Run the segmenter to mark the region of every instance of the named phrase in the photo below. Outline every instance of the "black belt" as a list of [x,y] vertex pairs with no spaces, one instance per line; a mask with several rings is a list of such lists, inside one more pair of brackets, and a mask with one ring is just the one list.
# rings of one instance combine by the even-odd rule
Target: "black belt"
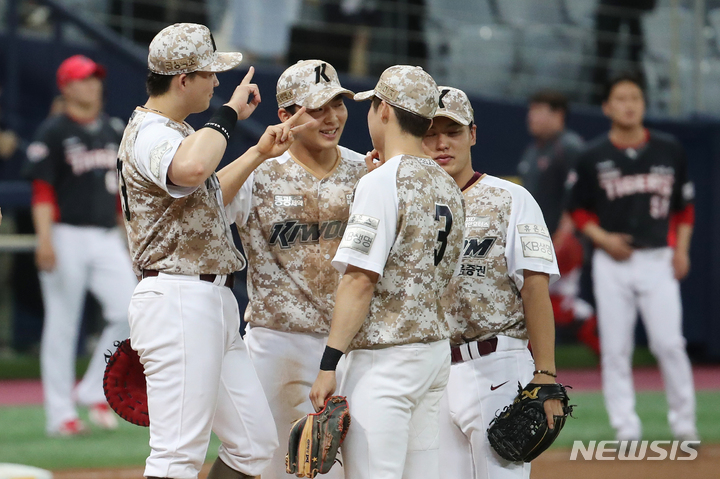
[[494,337],[484,341],[475,341],[459,346],[455,346],[451,347],[451,363],[455,364],[456,363],[464,362],[465,360],[462,355],[461,348],[467,348],[471,359],[475,359],[478,357],[487,355],[496,351],[498,342],[497,337]]
[[[219,275],[211,274],[200,274],[199,279],[207,282],[214,283]],[[227,287],[231,289],[234,287],[234,274],[227,274],[223,286]],[[158,276],[159,272],[155,270],[142,270],[142,278],[153,277]]]

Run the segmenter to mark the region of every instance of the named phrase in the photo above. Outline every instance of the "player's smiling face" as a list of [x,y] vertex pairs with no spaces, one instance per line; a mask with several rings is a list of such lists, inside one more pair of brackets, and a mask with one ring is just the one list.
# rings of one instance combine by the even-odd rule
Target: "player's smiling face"
[[[306,144],[309,150],[313,146],[317,149],[335,148],[338,144],[348,117],[347,109],[342,95],[338,95],[326,104],[319,108],[306,111],[305,115],[310,117],[305,121],[317,120],[317,126],[308,128],[296,135],[297,139]],[[301,119],[299,123],[305,122]]]
[[645,111],[645,103],[642,91],[638,85],[631,81],[621,81],[613,87],[607,100],[603,105],[603,112],[613,123],[623,128],[631,128],[641,126],[642,124]]
[[423,147],[426,153],[432,157],[453,179],[458,177],[468,170],[472,170],[471,157],[471,148],[476,142],[476,125],[471,127],[462,125],[449,118],[443,117],[435,117],[431,127],[423,138]]

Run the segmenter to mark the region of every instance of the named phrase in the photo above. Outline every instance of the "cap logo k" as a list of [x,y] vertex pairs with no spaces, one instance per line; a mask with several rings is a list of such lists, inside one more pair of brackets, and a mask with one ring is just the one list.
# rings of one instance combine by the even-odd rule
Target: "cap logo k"
[[441,108],[445,108],[443,101],[444,96],[448,94],[451,91],[448,89],[444,89],[441,93],[439,99],[438,106]]
[[320,82],[321,76],[324,81],[329,82],[330,82],[330,79],[326,74],[327,63],[322,63],[321,65],[317,66],[314,70],[316,74],[316,84]]

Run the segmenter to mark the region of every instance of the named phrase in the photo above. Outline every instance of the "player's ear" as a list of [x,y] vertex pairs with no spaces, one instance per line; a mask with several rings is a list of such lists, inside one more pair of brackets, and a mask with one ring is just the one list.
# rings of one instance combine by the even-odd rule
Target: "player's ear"
[[470,127],[470,131],[471,139],[470,145],[473,146],[476,144],[477,138],[476,134],[477,130],[477,126],[473,123]]
[[292,115],[284,108],[279,108],[278,111],[278,115],[280,122],[284,122],[288,120]]
[[392,109],[390,105],[384,100],[382,100],[379,106],[379,109],[380,117],[383,123],[385,123],[389,120]]

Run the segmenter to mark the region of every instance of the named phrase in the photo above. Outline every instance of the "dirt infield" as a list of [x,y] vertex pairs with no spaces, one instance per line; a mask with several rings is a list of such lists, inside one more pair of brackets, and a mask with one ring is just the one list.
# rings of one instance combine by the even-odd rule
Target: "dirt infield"
[[[690,461],[667,460],[659,461],[646,460],[633,462],[612,460],[602,461],[569,460],[570,450],[553,450],[545,453],[533,463],[531,479],[556,479],[560,478],[603,479],[612,478],[627,479],[707,479],[718,476],[720,468],[720,445],[711,445],[700,448],[697,459]],[[54,479],[142,479],[143,468],[127,468],[125,469],[83,470],[61,471],[54,472]],[[206,464],[199,479],[205,479],[210,466]]]

